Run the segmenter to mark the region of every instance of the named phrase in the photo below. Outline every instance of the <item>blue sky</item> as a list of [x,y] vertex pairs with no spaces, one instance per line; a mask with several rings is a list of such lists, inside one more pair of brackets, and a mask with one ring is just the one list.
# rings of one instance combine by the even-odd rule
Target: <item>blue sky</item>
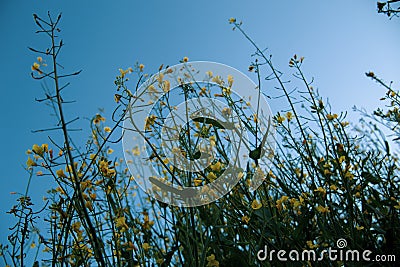
[[[329,99],[335,112],[349,111],[351,120],[356,121],[360,114],[351,111],[351,106],[363,107],[371,111],[380,105],[379,98],[386,92],[364,76],[364,72],[372,70],[386,80],[397,80],[400,76],[398,47],[400,43],[400,19],[389,20],[384,16],[376,13],[376,0],[351,0],[325,1],[315,0],[293,1],[286,0],[272,1],[162,1],[10,1],[3,0],[0,4],[0,30],[2,38],[0,45],[2,64],[0,64],[1,90],[0,106],[2,117],[1,129],[2,167],[1,177],[2,181],[0,212],[0,242],[6,240],[11,219],[5,212],[10,208],[16,197],[11,191],[23,192],[26,185],[27,175],[23,168],[27,158],[25,151],[35,143],[47,143],[46,134],[32,134],[31,130],[55,126],[55,122],[49,114],[50,110],[45,106],[33,100],[42,96],[41,84],[30,78],[30,67],[36,57],[26,47],[42,48],[47,42],[46,37],[36,35],[32,12],[44,17],[48,11],[55,15],[62,11],[61,34],[66,44],[61,59],[66,71],[84,70],[80,76],[72,80],[72,86],[68,88],[65,98],[78,101],[68,108],[69,118],[81,117],[78,127],[88,127],[86,119],[98,112],[98,108],[104,108],[106,113],[110,113],[114,106],[113,97],[115,90],[113,82],[119,68],[133,66],[137,61],[144,64],[147,72],[155,72],[160,64],[173,65],[185,56],[192,60],[205,60],[223,63],[245,72],[251,60],[250,55],[255,51],[238,31],[232,31],[227,19],[234,17],[244,22],[243,27],[261,48],[268,48],[278,69],[289,74],[288,61],[293,54],[305,56],[304,70],[308,77],[315,77],[314,87],[318,88],[321,94]],[[49,178],[35,177],[31,188],[32,194],[39,203],[50,183]],[[284,108],[277,102],[269,104],[274,113]],[[88,134],[86,130],[75,134],[82,142]]]

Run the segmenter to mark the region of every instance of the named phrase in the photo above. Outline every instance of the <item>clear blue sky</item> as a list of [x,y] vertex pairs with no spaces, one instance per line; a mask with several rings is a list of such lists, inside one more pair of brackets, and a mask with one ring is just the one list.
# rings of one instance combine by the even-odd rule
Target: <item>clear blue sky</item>
[[[372,70],[386,80],[400,80],[399,54],[400,34],[400,19],[388,20],[385,16],[377,14],[375,0],[349,0],[326,1],[315,0],[293,1],[286,0],[276,1],[257,0],[253,1],[186,1],[20,1],[2,0],[0,4],[1,62],[0,66],[1,88],[0,108],[2,116],[1,125],[1,167],[0,242],[6,240],[11,217],[5,213],[11,206],[17,196],[10,195],[11,191],[24,192],[27,176],[23,168],[27,158],[24,152],[34,144],[48,142],[45,134],[32,134],[31,130],[54,126],[55,121],[48,114],[50,110],[42,104],[35,103],[34,99],[42,96],[40,83],[30,78],[30,67],[36,57],[26,48],[30,46],[40,48],[46,43],[46,38],[33,34],[36,29],[32,16],[32,12],[44,17],[49,10],[55,15],[62,11],[61,33],[66,44],[63,52],[62,63],[68,71],[83,69],[82,75],[72,81],[72,85],[68,90],[66,98],[77,100],[69,109],[71,119],[78,115],[82,118],[92,116],[101,108],[110,113],[114,107],[113,98],[114,90],[113,81],[119,68],[133,66],[136,61],[145,64],[145,70],[151,73],[157,70],[160,64],[173,65],[186,55],[191,60],[206,60],[224,63],[245,72],[251,60],[250,55],[254,50],[239,32],[231,30],[228,20],[232,16],[244,22],[244,28],[262,48],[268,47],[278,68],[289,73],[288,60],[295,53],[306,57],[304,69],[308,77],[315,77],[315,86],[324,96],[328,97],[335,111],[349,111],[354,121],[360,116],[350,110],[352,106],[364,107],[371,111],[380,105],[379,98],[384,94],[384,90],[365,77],[364,72]],[[50,183],[47,177],[35,177],[31,190],[38,204]],[[274,113],[285,107],[272,102],[271,107]],[[83,140],[87,135],[86,131],[76,134]],[[84,127],[88,125],[84,120],[78,125]]]

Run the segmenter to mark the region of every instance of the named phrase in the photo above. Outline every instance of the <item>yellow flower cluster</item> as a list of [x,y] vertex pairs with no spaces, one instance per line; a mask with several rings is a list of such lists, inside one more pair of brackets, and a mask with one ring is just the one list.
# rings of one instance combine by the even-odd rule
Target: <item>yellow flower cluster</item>
[[106,177],[113,177],[116,173],[115,169],[111,168],[107,160],[100,160],[99,163],[99,169],[102,174]]
[[295,65],[303,63],[304,59],[304,57],[297,58],[299,57],[295,54],[290,60],[289,63],[289,67],[294,67]]
[[142,248],[146,251],[147,251],[152,247],[147,243],[143,243],[142,246]]
[[246,215],[245,215],[243,216],[242,217],[242,221],[246,223],[246,224],[249,223],[250,219],[251,218]]
[[42,66],[47,66],[47,64],[45,64],[43,58],[39,56],[38,58],[37,56],[37,61],[39,62],[34,62],[31,67],[32,72],[33,71],[37,71],[39,74],[43,74],[43,73],[40,68]]
[[314,249],[320,247],[318,245],[313,243],[313,241],[310,241],[310,240],[306,242],[307,246],[311,249]]
[[209,172],[207,176],[207,179],[211,182],[212,182],[217,179],[217,177],[214,172]]
[[36,154],[40,156],[43,156],[43,154],[48,152],[48,146],[47,144],[43,144],[40,146],[36,144],[34,144],[32,148],[32,151]]
[[96,114],[93,120],[94,125],[95,124],[99,124],[101,122],[105,122],[105,118],[100,115],[101,114]]
[[293,115],[290,111],[286,113],[286,117],[288,121],[291,121],[293,119]]
[[236,22],[236,18],[231,17],[229,20],[229,23],[232,24]]
[[282,116],[278,113],[275,118],[278,124],[281,124],[285,121],[285,117]]
[[151,131],[151,129],[152,131],[151,126],[153,126],[157,118],[153,113],[151,116],[150,114],[150,116],[146,118],[145,123],[145,130]]
[[124,232],[129,229],[129,227],[126,222],[126,218],[123,216],[116,218],[115,221],[115,226],[119,229],[120,229],[121,232]]
[[[119,70],[120,74],[119,78],[120,76],[120,78],[124,78],[126,74],[132,73],[133,71],[133,70],[130,66],[128,69],[124,70],[120,68]],[[144,68],[144,65],[143,66]]]
[[319,193],[323,196],[327,195],[326,194],[326,189],[322,188],[323,187],[318,187],[318,188],[314,190],[314,192],[318,192]]
[[77,234],[77,237],[78,241],[82,241],[82,238],[83,230],[81,230],[81,222],[77,221],[75,222],[71,225],[72,230]]
[[283,210],[281,209],[286,209],[286,206],[283,204],[290,198],[287,196],[282,196],[281,198],[276,201],[276,206],[279,211]]
[[26,164],[28,168],[30,168],[34,166],[37,166],[37,163],[30,157],[28,157]]
[[207,257],[207,263],[206,267],[219,267],[219,262],[215,259],[215,255],[213,254],[211,254],[211,255]]
[[223,166],[223,164],[219,161],[218,161],[214,164],[210,165],[211,170],[217,172],[221,171],[221,170]]
[[321,206],[317,206],[316,209],[318,212],[323,213],[329,213],[330,211],[328,207]]
[[147,212],[143,212],[144,216],[144,221],[142,225],[143,227],[143,229],[148,230],[150,230],[153,225],[154,225],[154,221],[150,220],[149,217],[148,213]]
[[261,208],[262,207],[262,203],[258,200],[257,201],[256,199],[252,201],[251,207],[253,210],[257,210]]
[[327,114],[326,117],[328,120],[333,120],[338,118],[338,114]]
[[66,176],[63,169],[60,169],[56,171],[56,173],[57,177],[62,178],[66,178]]
[[[32,147],[32,149],[27,151],[27,154],[31,154],[34,153],[34,159],[33,159],[30,157],[27,158],[26,164],[28,168],[29,169],[35,166],[38,166],[37,162],[34,160],[38,160],[38,159],[43,157],[45,153],[48,153],[51,159],[53,155],[53,152],[51,148],[49,151],[48,146],[48,144],[43,144],[40,146],[36,144],[35,143]],[[42,175],[40,172],[38,173],[41,175]]]

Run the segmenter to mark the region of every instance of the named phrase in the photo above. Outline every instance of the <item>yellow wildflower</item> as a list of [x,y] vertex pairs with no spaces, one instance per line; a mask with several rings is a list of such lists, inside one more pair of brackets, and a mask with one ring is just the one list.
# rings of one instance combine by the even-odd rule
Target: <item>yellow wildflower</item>
[[318,192],[322,194],[324,197],[326,193],[326,189],[322,188],[323,187],[318,187],[318,188],[314,190],[314,192]]
[[28,159],[26,163],[27,167],[30,168],[33,166],[37,166],[37,163],[34,161],[33,161],[31,157],[28,157]]
[[36,154],[41,156],[42,154],[43,156],[43,151],[44,151],[42,147],[36,144],[34,144],[32,148],[32,151]]
[[38,63],[34,62],[31,68],[33,71],[39,71],[40,65]]
[[342,127],[345,127],[349,125],[349,122],[345,121],[344,121],[342,122],[341,123]]
[[262,203],[258,200],[253,200],[252,204],[251,205],[252,209],[257,210],[261,208],[262,207]]
[[295,198],[291,198],[290,200],[290,204],[294,207],[292,208],[296,208],[294,209],[298,208],[300,206],[301,206],[302,203],[298,200]]
[[278,114],[276,117],[276,119],[278,123],[279,124],[284,123],[282,122],[286,119]]
[[205,87],[204,87],[200,88],[199,96],[200,95],[201,96],[206,95],[207,91],[207,88]]
[[119,103],[120,100],[122,96],[119,94],[115,94],[114,97],[115,102],[118,103]]
[[330,188],[331,190],[336,191],[338,189],[336,185],[331,185]]
[[209,139],[210,145],[213,147],[215,147],[216,143],[216,136],[212,135],[214,136],[210,136]]
[[129,72],[126,70],[124,70],[120,68],[119,70],[120,74],[120,77],[123,78],[124,78],[124,76]]
[[312,241],[307,241],[306,243],[309,248],[312,249],[319,247],[317,246],[319,245],[315,245]]
[[193,181],[195,186],[200,186],[201,185],[203,181],[200,179],[194,179],[194,181]]
[[140,64],[139,66],[139,70],[142,71],[143,71],[144,67],[145,67],[144,64]]
[[188,62],[189,58],[188,60],[188,57],[184,57],[183,60],[183,62]]
[[120,217],[115,219],[115,225],[116,227],[121,229],[121,232],[125,232],[125,231],[130,228],[129,227],[126,222],[126,218],[124,217]]
[[65,178],[66,176],[63,170],[64,169],[60,169],[56,171],[56,175],[59,177],[61,177]]
[[282,204],[285,202],[289,199],[288,196],[282,196],[281,198],[276,201],[276,208],[277,206],[278,210],[282,210],[283,208],[285,209],[286,207]]
[[351,172],[347,171],[345,174],[345,178],[350,179],[348,180],[352,180],[354,177],[354,176]]
[[211,255],[207,257],[207,263],[206,267],[219,267],[219,262],[215,259],[215,255],[213,254],[211,254]]
[[229,87],[223,87],[222,92],[226,95],[231,95],[231,88]]
[[229,19],[229,23],[231,24],[236,22],[236,19],[232,17]]
[[150,115],[150,116],[146,118],[145,123],[145,130],[147,130],[151,131],[151,126],[153,126],[157,118],[157,117],[154,114]]
[[230,86],[231,88],[234,81],[233,76],[232,75],[228,75],[227,78],[229,88]]
[[85,207],[89,209],[89,211],[93,211],[93,205],[91,201],[86,201],[85,203]]
[[326,117],[328,120],[333,120],[338,118],[338,114],[327,114]]
[[104,122],[105,120],[106,119],[99,114],[96,114],[95,118],[93,119],[93,123],[98,124],[101,122]]
[[250,220],[250,219],[247,215],[243,215],[245,216],[242,216],[242,221],[246,223],[247,224]]
[[211,172],[207,175],[207,179],[211,182],[213,182],[216,178],[217,180],[217,176],[212,172]]
[[256,113],[254,114],[253,115],[253,120],[256,124],[258,121],[258,114]]
[[133,155],[138,156],[140,155],[140,150],[138,146],[135,146],[132,150]]
[[316,210],[321,213],[326,213],[330,212],[329,208],[328,207],[318,206],[317,205]]
[[293,117],[293,115],[290,111],[286,113],[286,117],[288,121],[291,121]]
[[346,157],[345,156],[341,156],[339,159],[339,163],[341,163],[345,161],[346,159]]
[[48,144],[42,144],[41,146],[43,150],[43,151],[47,153],[48,151]]
[[163,90],[166,94],[167,93],[170,91],[170,82],[168,80],[164,80],[166,81],[163,81]]
[[107,126],[105,128],[104,126],[104,131],[108,133],[112,132],[111,131],[111,128]]
[[152,247],[147,243],[143,243],[142,246],[142,248],[146,251],[147,251]]
[[231,115],[232,113],[232,109],[228,108],[229,107],[224,107],[221,112],[222,112],[222,116],[223,115],[226,117]]
[[223,83],[223,81],[220,76],[215,76],[214,78],[213,76],[212,82],[217,83],[215,84],[222,85]]
[[216,163],[210,166],[210,167],[212,170],[213,171],[219,172],[222,168],[222,165],[220,161],[217,161]]

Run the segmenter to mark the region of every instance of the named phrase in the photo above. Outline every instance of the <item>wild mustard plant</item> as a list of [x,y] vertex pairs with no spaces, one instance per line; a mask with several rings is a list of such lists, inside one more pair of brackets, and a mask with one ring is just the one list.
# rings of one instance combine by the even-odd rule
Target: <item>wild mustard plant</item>
[[[58,36],[61,15],[55,19],[49,15],[47,19],[33,16],[40,32],[49,38],[49,49],[30,49],[39,55],[31,67],[33,79],[52,81],[52,89],[46,89],[45,96],[40,102],[46,102],[54,109],[57,119],[55,128],[48,129],[59,133],[56,139],[50,135],[48,144],[35,144],[28,151],[26,166],[31,181],[36,176],[51,177],[56,186],[48,191],[43,209],[34,210],[28,190],[18,198],[17,203],[9,212],[17,218],[17,223],[11,229],[8,246],[0,246],[5,266],[24,266],[28,264],[50,266],[258,266],[287,266],[281,261],[259,262],[256,253],[265,246],[277,250],[321,250],[335,246],[338,239],[346,239],[350,249],[368,249],[377,254],[396,254],[400,249],[400,243],[398,158],[374,124],[361,124],[365,127],[354,131],[346,119],[346,113],[334,112],[314,87],[313,82],[302,70],[305,59],[294,54],[287,65],[293,76],[293,80],[303,89],[295,90],[264,50],[260,49],[244,30],[242,23],[233,18],[228,21],[254,45],[255,52],[249,71],[258,80],[257,93],[259,98],[273,90],[286,101],[288,107],[275,113],[271,121],[277,130],[276,149],[271,155],[272,167],[267,173],[261,172],[256,168],[262,152],[257,149],[262,138],[259,133],[260,115],[249,108],[248,102],[234,95],[231,89],[236,80],[234,76],[222,77],[208,71],[209,84],[182,84],[177,90],[163,77],[170,69],[161,65],[154,81],[146,90],[156,96],[160,88],[164,95],[156,104],[148,118],[134,118],[143,121],[148,152],[137,146],[128,151],[133,157],[126,162],[118,156],[113,145],[121,143],[121,133],[130,102],[137,96],[136,91],[147,77],[144,64],[136,64],[133,68],[120,69],[115,81],[116,91],[114,98],[116,106],[111,123],[101,114],[96,114],[90,121],[90,138],[83,146],[75,145],[70,133],[72,122],[64,111],[63,91],[69,85],[63,81],[80,73],[63,74],[58,57],[63,45]],[[173,185],[175,179],[188,186],[203,186],[217,180],[229,164],[229,136],[224,133],[229,126],[209,119],[192,120],[179,135],[179,146],[172,148],[173,153],[194,160],[215,148],[218,154],[205,169],[191,174],[174,167],[162,151],[162,124],[167,111],[176,110],[178,95],[187,98],[219,98],[230,105],[220,112],[228,117],[235,112],[253,136],[247,168],[236,171],[240,181],[227,195],[211,203],[195,207],[184,207],[168,205],[144,194],[135,183],[141,180],[129,172],[127,165],[134,164],[135,157],[144,157],[160,170],[161,176],[152,178],[158,186]],[[398,92],[370,72],[366,74],[389,90],[384,99],[391,101],[387,112],[379,109],[374,113],[391,126],[393,133],[398,136]],[[292,262],[292,266],[319,265],[343,266],[343,262],[332,262],[325,259],[320,262]],[[263,183],[254,191],[250,190],[252,178],[258,175],[263,177]],[[45,215],[46,229],[37,229],[38,215]],[[209,147],[196,151],[200,138],[208,140]],[[137,174],[141,173],[143,166],[136,164]],[[184,57],[180,63],[190,64],[189,58]]]

